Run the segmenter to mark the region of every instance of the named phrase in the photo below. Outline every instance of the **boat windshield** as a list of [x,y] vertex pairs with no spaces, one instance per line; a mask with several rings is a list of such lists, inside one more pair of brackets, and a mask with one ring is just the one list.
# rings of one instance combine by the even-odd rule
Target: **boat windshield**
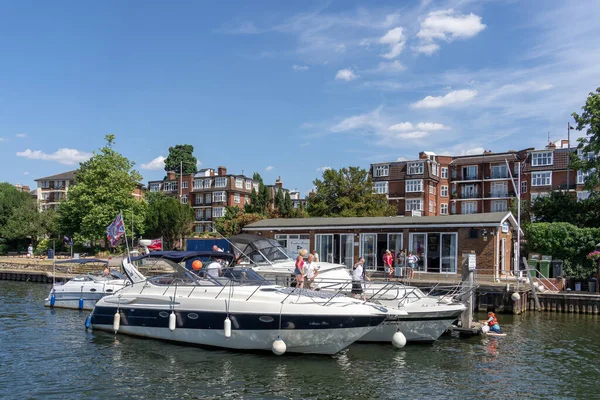
[[229,267],[224,267],[219,264],[218,260],[210,257],[196,257],[178,263],[172,260],[166,258],[154,259],[144,259],[146,267],[149,261],[152,261],[153,267],[166,272],[170,270],[174,272],[149,278],[148,281],[156,285],[175,285],[184,286],[189,285],[212,286],[224,286],[232,284],[238,286],[243,285],[245,286],[269,284],[269,282],[251,269],[239,266]]
[[234,254],[243,261],[258,264],[271,263],[285,261],[294,261],[297,255],[291,252],[274,239],[260,238],[246,245],[233,247]]

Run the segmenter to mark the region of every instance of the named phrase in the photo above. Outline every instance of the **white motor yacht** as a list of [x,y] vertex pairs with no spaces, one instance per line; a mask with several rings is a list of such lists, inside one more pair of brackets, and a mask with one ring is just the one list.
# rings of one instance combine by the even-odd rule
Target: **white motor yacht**
[[[395,332],[400,330],[408,342],[432,342],[438,339],[452,324],[466,308],[462,303],[454,301],[455,296],[428,296],[417,287],[407,286],[399,282],[365,282],[363,286],[367,300],[385,306],[388,310],[405,311],[404,315],[392,314],[383,323],[359,340],[363,341],[390,342]],[[283,284],[293,283],[293,273],[295,266],[295,255],[291,253],[276,240],[249,234],[239,234],[228,239],[233,252],[237,257],[238,263],[250,265],[256,272],[268,279]],[[345,265],[318,261],[317,266],[319,272],[314,282],[314,287],[324,291],[350,294],[352,286],[352,277],[349,268]]]
[[111,295],[124,287],[128,281],[119,271],[111,270],[108,275],[104,275],[103,271],[108,265],[108,261],[100,259],[88,258],[86,259],[80,259],[56,261],[55,264],[98,264],[98,272],[78,275],[66,282],[54,283],[44,305],[48,307],[63,308],[85,310],[92,310],[98,300],[107,295]]
[[[149,263],[153,261],[167,264],[176,272],[147,279],[140,274],[134,265],[124,259],[123,268],[133,283],[114,295],[105,297],[98,301],[87,324],[96,329],[138,336],[192,344],[243,350],[273,350],[277,355],[284,352],[326,354],[333,354],[345,348],[382,323],[389,313],[385,307],[360,301],[331,293],[324,293],[273,285],[250,269],[233,265],[233,255],[229,253],[195,252],[155,252],[138,257],[135,262]],[[219,275],[214,268],[206,274],[208,265],[216,260],[227,266],[220,268]]]

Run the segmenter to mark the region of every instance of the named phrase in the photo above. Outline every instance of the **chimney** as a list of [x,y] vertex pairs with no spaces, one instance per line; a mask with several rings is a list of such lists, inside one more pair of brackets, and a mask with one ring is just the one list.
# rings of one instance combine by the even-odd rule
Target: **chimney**
[[29,186],[25,185],[22,186],[22,191],[26,192],[30,192],[30,190],[31,190]]
[[176,178],[176,173],[173,171],[168,171],[167,174],[167,180],[175,180]]
[[276,181],[275,184],[277,187],[281,189],[283,186],[283,184],[280,178],[280,176],[279,176]]
[[219,166],[218,169],[218,176],[223,176],[227,175],[227,171],[226,167],[222,166]]
[[561,142],[561,148],[568,148],[569,141],[566,139],[562,139]]

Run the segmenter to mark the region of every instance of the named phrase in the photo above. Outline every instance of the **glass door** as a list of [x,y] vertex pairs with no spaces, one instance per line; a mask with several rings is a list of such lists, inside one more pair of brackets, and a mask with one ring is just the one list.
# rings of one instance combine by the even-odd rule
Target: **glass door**
[[377,262],[377,234],[368,233],[360,235],[360,256],[365,258],[365,265],[368,270],[376,270]]
[[410,238],[409,249],[415,255],[419,258],[416,268],[417,271],[427,271],[427,262],[426,258],[427,254],[427,233],[411,233],[409,237]]
[[340,263],[346,265],[347,268],[352,269],[354,262],[354,234],[340,234]]
[[392,234],[388,234],[388,239],[387,248],[393,253],[394,261],[394,267],[397,267],[397,257],[403,248],[403,237],[402,233],[394,233]]
[[333,263],[333,255],[334,251],[333,240],[333,234],[315,234],[316,245],[316,249],[319,255],[319,261]]
[[441,272],[450,273],[457,273],[457,233],[441,233]]

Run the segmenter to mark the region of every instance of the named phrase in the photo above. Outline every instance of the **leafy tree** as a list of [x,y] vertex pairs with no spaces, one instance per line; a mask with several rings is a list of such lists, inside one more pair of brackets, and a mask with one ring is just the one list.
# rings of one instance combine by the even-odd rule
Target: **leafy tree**
[[290,195],[288,191],[286,191],[283,204],[283,208],[281,211],[282,215],[287,218],[287,217],[291,217],[294,209],[293,207],[293,203],[291,199]]
[[[81,164],[76,174],[76,184],[69,190],[69,194],[66,200],[60,203],[59,212],[61,231],[78,242],[88,241],[94,243],[106,237],[105,233],[108,225],[113,221],[120,211],[123,211],[123,219],[130,222],[132,209],[135,217],[134,228],[136,232],[143,233],[143,224],[147,207],[145,202],[138,200],[132,196],[137,183],[142,179],[141,175],[133,169],[134,163],[113,149],[115,142],[115,135],[105,135],[106,144],[87,161]],[[132,225],[126,222],[126,231]]]
[[572,115],[576,122],[576,129],[579,131],[585,131],[585,137],[580,138],[578,148],[581,149],[586,156],[581,158],[576,155],[571,156],[573,160],[572,165],[574,169],[584,171],[588,173],[585,183],[585,188],[591,191],[596,190],[599,184],[600,159],[598,156],[600,153],[600,87],[598,87],[595,92],[590,92],[585,104],[582,108],[583,112],[581,114],[573,113]]
[[247,213],[258,213],[260,214],[263,208],[261,204],[260,203],[260,199],[256,191],[253,186],[250,197],[250,202],[244,205],[244,211]]
[[5,226],[8,220],[12,214],[14,209],[20,206],[27,201],[31,199],[28,193],[19,191],[16,187],[6,182],[2,182],[4,183],[0,183],[0,227]]
[[533,214],[536,222],[567,222],[576,224],[582,210],[581,203],[573,196],[566,192],[560,191],[552,191],[549,196],[543,197],[539,197],[532,202],[531,207],[531,211]]
[[195,174],[198,172],[197,165],[197,158],[193,155],[194,147],[191,145],[185,144],[187,145],[177,145],[173,147],[169,147],[169,154],[165,161],[165,171],[174,171],[180,174],[181,166],[183,169],[183,174]]
[[36,202],[32,199],[28,198],[12,210],[12,213],[6,223],[2,228],[2,236],[5,238],[10,240],[28,238],[34,243],[36,243],[38,237],[46,233],[41,223],[42,219],[41,215],[38,211]]
[[261,183],[259,187],[259,204],[261,208],[260,214],[267,216],[270,214],[271,206],[272,202],[271,201],[270,188],[265,185]]
[[264,219],[264,216],[256,213],[244,213],[239,207],[235,206],[236,207],[227,207],[225,217],[217,218],[215,222],[215,228],[222,236],[228,237],[239,234],[246,225]]
[[175,248],[179,239],[183,239],[191,233],[194,219],[194,213],[192,208],[187,204],[182,204],[174,197],[167,196],[160,192],[149,192],[146,197],[148,205],[145,228],[146,236],[155,238],[162,237],[164,242],[164,249],[170,249]]
[[284,210],[285,205],[284,204],[284,199],[283,190],[279,188],[276,187],[275,190],[276,192],[274,200],[274,207],[278,214],[282,215],[283,216],[285,211]]
[[310,198],[308,213],[314,217],[343,217],[366,216],[389,216],[396,215],[396,208],[388,203],[385,195],[373,193],[373,183],[366,170],[358,167],[349,167],[338,170],[330,169],[323,172],[323,180],[317,179],[313,182],[316,188],[314,195]]

